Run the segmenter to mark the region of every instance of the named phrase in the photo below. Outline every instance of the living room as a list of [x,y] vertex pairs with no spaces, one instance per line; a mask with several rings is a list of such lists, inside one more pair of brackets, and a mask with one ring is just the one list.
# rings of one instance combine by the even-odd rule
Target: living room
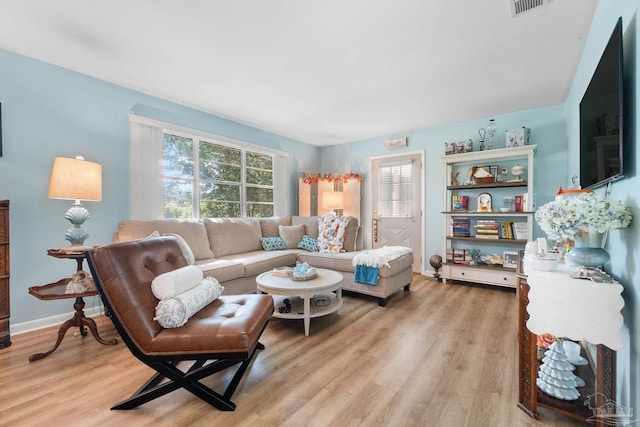
[[[365,177],[365,189],[370,157],[388,154],[385,143],[388,138],[407,137],[408,146],[392,153],[425,151],[425,173],[424,256],[442,252],[442,158],[445,142],[471,138],[477,141],[477,133],[492,117],[499,126],[499,135],[509,128],[525,126],[531,129],[531,144],[537,144],[535,188],[537,206],[553,199],[558,186],[569,186],[571,176],[578,170],[578,105],[617,18],[622,16],[625,59],[625,82],[628,92],[625,101],[627,138],[634,146],[640,133],[636,124],[640,113],[636,103],[640,93],[637,82],[637,60],[640,43],[637,2],[626,0],[599,0],[583,49],[575,74],[566,77],[571,82],[564,101],[551,105],[514,111],[503,111],[422,129],[410,129],[391,135],[386,134],[338,145],[318,146],[302,142],[163,99],[0,49],[0,100],[2,108],[2,156],[0,160],[0,179],[3,191],[2,198],[11,200],[11,320],[12,334],[61,323],[70,314],[69,300],[41,302],[26,292],[29,286],[44,284],[68,275],[73,264],[46,256],[46,250],[66,244],[62,235],[69,226],[63,216],[69,201],[47,199],[47,190],[52,161],[56,156],[73,157],[78,154],[103,165],[103,201],[86,203],[92,217],[86,225],[91,234],[89,244],[111,243],[119,221],[131,217],[129,156],[130,148],[130,113],[235,139],[289,153],[287,196],[278,207],[281,214],[296,214],[295,183],[299,172],[362,172]],[[624,407],[640,410],[638,351],[640,308],[640,271],[637,265],[639,241],[638,223],[633,221],[630,227],[610,233],[606,248],[612,258],[605,270],[624,285],[623,334],[625,347],[617,353],[617,402]],[[634,147],[628,159],[629,173],[611,186],[611,196],[632,208],[635,218],[638,214],[637,185],[638,150]],[[366,227],[372,220],[364,208],[361,222]],[[365,191],[362,206],[370,206],[370,194]],[[534,236],[542,237],[541,229],[535,229]],[[425,275],[431,275],[431,269],[425,264]],[[504,144],[503,136],[496,145]]]

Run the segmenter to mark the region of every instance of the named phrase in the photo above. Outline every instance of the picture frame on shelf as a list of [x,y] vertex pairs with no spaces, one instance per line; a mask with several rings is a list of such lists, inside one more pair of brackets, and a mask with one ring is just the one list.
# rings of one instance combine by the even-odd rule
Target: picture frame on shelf
[[503,254],[503,267],[510,268],[517,268],[518,262],[518,252],[514,251],[504,251]]
[[481,168],[485,170],[490,174],[492,175],[493,179],[492,183],[495,183],[497,179],[499,171],[499,166],[497,165],[484,165],[486,166],[482,166],[478,167]]
[[506,143],[506,148],[519,147],[529,144],[530,134],[530,129],[525,127],[521,127],[519,128],[507,130],[505,135]]

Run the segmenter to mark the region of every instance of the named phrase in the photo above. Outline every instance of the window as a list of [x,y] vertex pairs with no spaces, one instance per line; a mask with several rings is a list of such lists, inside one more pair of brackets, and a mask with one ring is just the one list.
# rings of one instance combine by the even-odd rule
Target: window
[[265,217],[274,215],[274,155],[261,153],[246,148],[223,144],[197,137],[165,131],[163,136],[162,174],[163,188],[163,217],[169,218],[212,217]]
[[385,217],[407,217],[412,216],[413,195],[412,172],[412,161],[404,161],[380,165],[379,171],[379,200],[380,216]]

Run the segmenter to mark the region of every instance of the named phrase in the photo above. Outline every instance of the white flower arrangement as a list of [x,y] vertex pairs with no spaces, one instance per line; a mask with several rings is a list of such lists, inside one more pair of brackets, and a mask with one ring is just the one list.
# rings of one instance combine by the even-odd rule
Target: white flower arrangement
[[629,226],[632,218],[631,210],[623,205],[622,202],[604,198],[594,193],[582,193],[578,195],[559,198],[543,205],[536,211],[535,216],[536,221],[549,238],[556,241],[564,241],[572,239],[580,231],[594,230],[600,233]]

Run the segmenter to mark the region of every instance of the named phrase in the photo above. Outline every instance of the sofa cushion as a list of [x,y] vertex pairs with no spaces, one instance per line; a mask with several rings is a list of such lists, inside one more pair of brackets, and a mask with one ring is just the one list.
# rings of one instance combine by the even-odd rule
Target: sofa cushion
[[262,249],[260,239],[262,235],[260,223],[257,219],[225,218],[205,218],[204,222],[211,249],[217,258],[227,256],[225,255],[239,254]]
[[301,224],[290,226],[279,226],[279,234],[281,238],[285,241],[287,248],[292,249],[296,248],[305,234],[305,225]]
[[[298,262],[306,262],[311,266],[318,268],[325,268],[338,271],[347,272],[354,272],[355,268],[352,264],[353,259],[359,252],[328,253],[316,252],[318,253],[306,252],[300,252],[297,256]],[[392,277],[397,275],[409,268],[410,269],[413,263],[413,253],[408,253],[388,262],[389,266],[384,266],[379,269],[379,276],[385,278]]]
[[296,261],[296,255],[301,251],[296,249],[288,249],[279,251],[267,252],[262,250],[250,252],[242,254],[231,255],[224,257],[225,260],[234,261],[241,261],[244,265],[245,273],[245,277],[255,276],[278,267],[295,265]]
[[306,235],[304,235],[301,240],[299,244],[297,246],[298,249],[302,249],[311,252],[318,252],[318,243],[317,239],[312,238]]
[[213,259],[196,261],[195,265],[202,269],[204,276],[212,276],[221,282],[223,282],[244,277],[244,265],[241,261],[221,260],[211,258]]
[[318,224],[318,216],[304,217],[297,216],[293,216],[291,219],[291,225],[305,224],[305,234],[315,239],[319,238],[318,237],[318,233],[319,229]]
[[286,216],[284,217],[274,217],[260,218],[259,220],[261,228],[262,237],[279,237],[279,226],[291,226],[291,216]]
[[186,260],[189,265],[194,265],[195,261],[195,256],[193,252],[188,244],[184,238],[178,234],[172,233],[163,233],[162,236],[171,236],[175,237],[181,249]]
[[195,219],[164,219],[144,221],[134,220],[121,221],[118,225],[118,234],[117,241],[122,242],[130,241],[140,239],[149,236],[152,232],[156,230],[163,234],[166,233],[171,233],[181,235],[192,250],[196,260],[213,258],[214,254],[211,250],[205,227],[202,221]]
[[326,252],[302,252],[297,255],[297,260],[300,262],[307,262],[310,266],[318,268],[324,268],[336,271],[353,272],[354,270],[352,263],[353,258],[357,252],[328,253]]
[[280,237],[261,237],[260,240],[262,246],[265,251],[269,251],[282,250],[287,249],[287,245],[285,241]]
[[344,235],[343,244],[343,249],[348,252],[352,252],[357,250],[357,241],[358,233],[360,228],[358,218],[351,216],[349,216],[347,224]]

